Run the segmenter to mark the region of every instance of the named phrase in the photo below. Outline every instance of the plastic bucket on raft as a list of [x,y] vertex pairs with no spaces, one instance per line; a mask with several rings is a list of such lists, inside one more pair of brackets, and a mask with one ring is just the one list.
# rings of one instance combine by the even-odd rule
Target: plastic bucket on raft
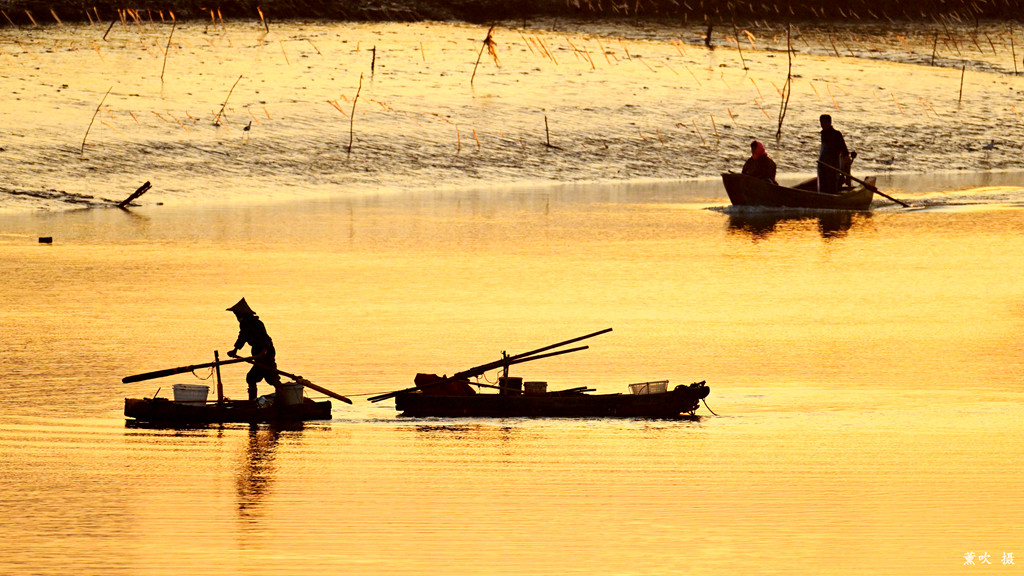
[[280,384],[276,388],[276,402],[285,406],[297,405],[301,405],[303,401],[304,386],[296,382],[289,382]]
[[547,390],[547,382],[537,381],[531,381],[529,382],[524,382],[524,391],[526,395],[541,395],[546,394]]
[[523,378],[519,377],[499,377],[499,386],[500,388],[499,393],[503,395],[522,395]]
[[172,385],[174,401],[177,402],[191,404],[203,405],[206,403],[209,391],[209,387],[205,385],[185,384],[176,384]]

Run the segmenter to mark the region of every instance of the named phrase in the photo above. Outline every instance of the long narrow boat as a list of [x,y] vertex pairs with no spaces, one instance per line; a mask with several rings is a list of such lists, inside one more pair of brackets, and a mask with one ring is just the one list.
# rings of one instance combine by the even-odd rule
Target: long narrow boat
[[[710,390],[703,381],[687,385],[680,385],[669,391],[667,380],[629,384],[630,394],[587,394],[595,390],[584,386],[548,393],[546,382],[523,382],[522,378],[509,377],[509,368],[514,365],[583,350],[589,346],[555,350],[609,332],[611,327],[603,330],[515,355],[502,352],[501,359],[446,376],[419,373],[414,380],[415,386],[367,398],[372,403],[394,398],[396,409],[405,416],[418,417],[598,417],[677,418],[694,413]],[[493,369],[500,369],[503,375],[498,378],[498,385],[469,381]],[[496,389],[497,393],[477,393],[474,387]]]
[[[838,194],[821,193],[816,191],[814,179],[800,184],[795,187],[787,187],[774,184],[766,180],[742,174],[730,173],[722,173],[722,178],[728,195],[732,204],[738,206],[750,206],[783,207],[813,209],[854,210],[864,211],[869,209],[874,193],[872,189],[863,185],[845,189]],[[874,187],[875,177],[866,177],[865,181]]]
[[176,401],[165,398],[147,398],[137,399],[125,398],[124,415],[138,423],[165,425],[185,425],[223,423],[249,423],[294,422],[331,419],[331,401],[315,401],[305,397],[300,405],[282,405],[278,403],[243,400],[225,400],[220,402],[197,403]]
[[404,416],[417,417],[614,417],[675,419],[693,415],[710,390],[704,382],[676,386],[673,390],[643,392],[624,394],[587,394],[593,390],[585,387],[561,391],[515,393],[503,388],[502,393],[474,393],[466,381],[463,390],[454,393],[450,388],[442,391],[427,387],[414,391],[407,391],[395,396],[395,406]]

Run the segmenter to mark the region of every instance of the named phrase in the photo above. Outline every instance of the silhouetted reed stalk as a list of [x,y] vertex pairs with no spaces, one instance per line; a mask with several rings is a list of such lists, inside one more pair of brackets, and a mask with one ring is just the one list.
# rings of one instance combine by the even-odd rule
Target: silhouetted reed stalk
[[787,58],[788,62],[787,79],[784,85],[781,96],[780,110],[778,116],[778,125],[776,135],[776,140],[778,143],[781,139],[782,129],[785,117],[788,110],[788,105],[791,94],[792,86],[792,58],[791,29],[787,25]]
[[259,15],[262,23],[264,24],[266,33],[269,34],[269,26],[260,7],[258,5],[256,8]]
[[736,27],[734,23],[733,25],[735,38],[740,59],[741,59],[741,63],[744,70],[750,70],[745,63],[745,60],[743,56],[738,29]]
[[176,26],[176,20],[172,25],[172,29],[169,35],[166,47],[164,54],[163,64],[160,79],[163,84],[165,70],[168,56],[171,47],[171,43]]
[[350,138],[347,153],[347,159],[349,159],[352,153],[354,138],[354,118],[357,102],[361,91],[363,80],[363,73],[360,77],[358,88],[352,103],[352,107],[350,117]]
[[96,108],[93,115],[82,141],[81,150],[81,154],[85,155],[84,154],[86,143],[87,138],[95,119],[99,112],[106,98],[109,94],[112,89],[112,85],[105,94]]
[[484,40],[480,48],[476,62],[471,77],[471,87],[474,81],[476,72],[484,51],[486,49],[495,62],[496,66],[500,67],[500,65],[496,51],[496,43],[493,38],[493,34],[494,26],[490,27]]
[[216,115],[214,121],[214,126],[221,126],[221,118],[225,112],[226,106],[235,88],[240,81],[243,77],[243,75],[240,75],[231,88],[220,110]]

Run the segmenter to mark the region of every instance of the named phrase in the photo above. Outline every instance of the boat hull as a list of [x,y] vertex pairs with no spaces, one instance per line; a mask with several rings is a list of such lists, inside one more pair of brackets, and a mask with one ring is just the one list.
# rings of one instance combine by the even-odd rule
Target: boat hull
[[404,393],[396,396],[396,409],[402,412],[404,416],[417,417],[615,417],[642,418],[678,418],[686,414],[692,414],[699,406],[700,401],[708,395],[710,389],[703,382],[686,386],[677,386],[673,391],[657,394],[610,394],[598,395],[580,394],[562,395],[558,393],[510,395],[500,394],[482,394],[453,396],[429,394],[418,391]]
[[[740,206],[755,206],[815,209],[868,210],[874,195],[872,190],[862,185],[839,194],[829,194],[805,189],[780,186],[761,179],[742,174],[726,173],[721,176],[732,205]],[[866,180],[871,182],[873,177]]]
[[294,422],[312,420],[329,420],[331,416],[331,402],[327,401],[316,402],[305,398],[302,403],[290,406],[272,404],[261,406],[255,401],[235,401],[227,400],[221,403],[196,404],[177,402],[164,398],[154,398],[132,399],[126,398],[124,413],[126,417],[138,422],[162,424],[256,423],[277,422]]

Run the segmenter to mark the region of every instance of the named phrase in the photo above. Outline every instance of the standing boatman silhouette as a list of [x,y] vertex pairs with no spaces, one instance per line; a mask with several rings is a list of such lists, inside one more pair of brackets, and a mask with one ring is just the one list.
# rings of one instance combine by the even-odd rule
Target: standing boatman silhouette
[[850,154],[842,134],[832,126],[832,117],[827,114],[822,114],[819,119],[821,127],[821,145],[818,158],[819,162],[817,169],[818,192],[835,194],[839,192],[840,185],[844,180],[837,170],[841,167],[841,160]]
[[239,334],[232,350],[227,353],[229,357],[237,357],[238,350],[247,344],[250,346],[255,363],[246,376],[248,387],[249,400],[257,400],[257,384],[262,380],[275,387],[275,392],[281,383],[276,363],[276,351],[263,323],[256,314],[249,306],[243,297],[239,302],[226,310],[234,313],[239,323]]

